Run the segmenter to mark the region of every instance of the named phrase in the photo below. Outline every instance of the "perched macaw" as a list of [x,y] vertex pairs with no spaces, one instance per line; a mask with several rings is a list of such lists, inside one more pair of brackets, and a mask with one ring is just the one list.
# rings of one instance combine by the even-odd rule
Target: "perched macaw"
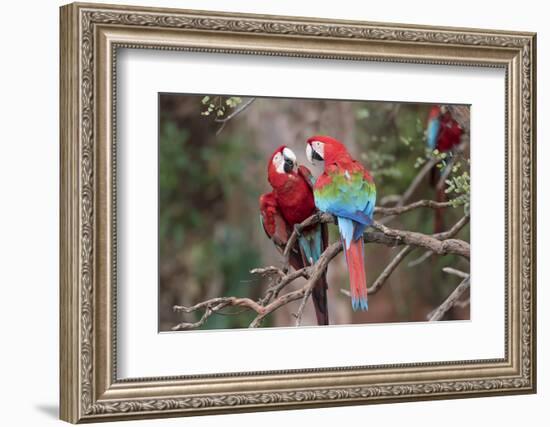
[[350,290],[353,310],[368,310],[366,277],[364,259],[364,251],[363,232],[373,221],[373,215],[376,199],[376,189],[373,179],[368,171],[358,162],[351,157],[346,148],[340,141],[328,136],[313,136],[307,140],[306,154],[310,162],[319,161],[324,161],[324,171],[318,178],[314,186],[315,204],[319,210],[330,213],[336,216],[348,267],[350,283]]
[[[297,164],[295,153],[286,146],[281,146],[272,155],[268,164],[268,180],[273,188],[272,192],[263,194],[260,198],[261,221],[265,232],[274,243],[280,252],[283,253],[287,242],[296,225],[301,223],[316,212],[313,194],[314,179],[308,168]],[[297,243],[291,250],[289,260],[293,268],[297,270],[309,265],[313,265],[320,257],[328,245],[328,232],[326,224],[318,224],[301,231]],[[327,297],[327,284],[325,272],[314,286],[312,296],[318,324],[323,325],[329,325]]]
[[455,120],[447,107],[436,105],[431,108],[428,116],[427,133],[427,147],[432,151],[436,149],[440,152],[449,152],[460,143],[463,130],[459,123]]
[[[426,141],[427,147],[430,151],[437,150],[442,153],[450,153],[461,141],[461,137],[463,133],[463,129],[453,117],[448,108],[444,106],[434,105],[429,111],[426,135]],[[443,213],[442,209],[436,209],[434,213],[434,232],[438,233],[442,231],[444,227],[443,220]],[[440,179],[441,174],[439,169],[434,166],[431,171],[430,182],[432,187],[436,187]],[[443,187],[437,189],[436,194],[436,201],[443,202],[447,200],[446,194]]]

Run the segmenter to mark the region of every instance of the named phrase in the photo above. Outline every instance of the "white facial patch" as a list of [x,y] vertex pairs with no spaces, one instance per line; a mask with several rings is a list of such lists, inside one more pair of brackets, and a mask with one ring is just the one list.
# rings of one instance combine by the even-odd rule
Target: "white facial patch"
[[312,148],[310,144],[307,144],[306,147],[306,156],[309,162],[312,163],[313,163],[312,154]]
[[309,162],[314,164],[319,160],[315,158],[314,159],[313,155],[315,151],[324,161],[324,143],[323,143],[319,141],[312,141],[311,143],[306,145],[306,155],[308,159]]
[[284,159],[283,155],[280,152],[274,155],[272,162],[278,174],[279,173],[283,174],[285,173],[284,168]]

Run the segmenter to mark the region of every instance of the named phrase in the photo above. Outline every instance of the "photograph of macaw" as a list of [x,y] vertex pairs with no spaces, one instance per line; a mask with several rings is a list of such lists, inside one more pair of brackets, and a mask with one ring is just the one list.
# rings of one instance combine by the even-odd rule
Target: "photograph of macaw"
[[450,104],[263,97],[235,95],[159,93],[159,331],[177,331],[279,327],[302,327],[380,323],[470,320],[470,106]]

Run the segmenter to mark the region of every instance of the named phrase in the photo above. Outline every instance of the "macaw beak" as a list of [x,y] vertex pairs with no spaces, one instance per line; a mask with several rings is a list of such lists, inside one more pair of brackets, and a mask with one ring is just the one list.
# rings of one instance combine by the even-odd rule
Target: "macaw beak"
[[285,157],[284,162],[284,166],[283,168],[285,173],[291,173],[294,168],[294,164],[293,160]]
[[293,151],[288,148],[285,147],[282,152],[284,161],[283,169],[286,174],[290,173],[295,169],[297,164],[296,161],[296,157]]
[[308,141],[307,145],[306,146],[306,155],[309,162],[313,164],[315,160],[316,161],[324,161],[323,157],[313,148],[311,142]]

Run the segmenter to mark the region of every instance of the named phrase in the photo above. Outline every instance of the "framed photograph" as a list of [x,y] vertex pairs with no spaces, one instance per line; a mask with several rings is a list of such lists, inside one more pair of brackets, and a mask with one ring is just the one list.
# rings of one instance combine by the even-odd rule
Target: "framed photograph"
[[84,422],[527,393],[536,391],[536,336],[535,33],[449,28],[74,3],[61,8],[61,82],[60,87],[61,187],[60,379],[62,419],[73,423]]

